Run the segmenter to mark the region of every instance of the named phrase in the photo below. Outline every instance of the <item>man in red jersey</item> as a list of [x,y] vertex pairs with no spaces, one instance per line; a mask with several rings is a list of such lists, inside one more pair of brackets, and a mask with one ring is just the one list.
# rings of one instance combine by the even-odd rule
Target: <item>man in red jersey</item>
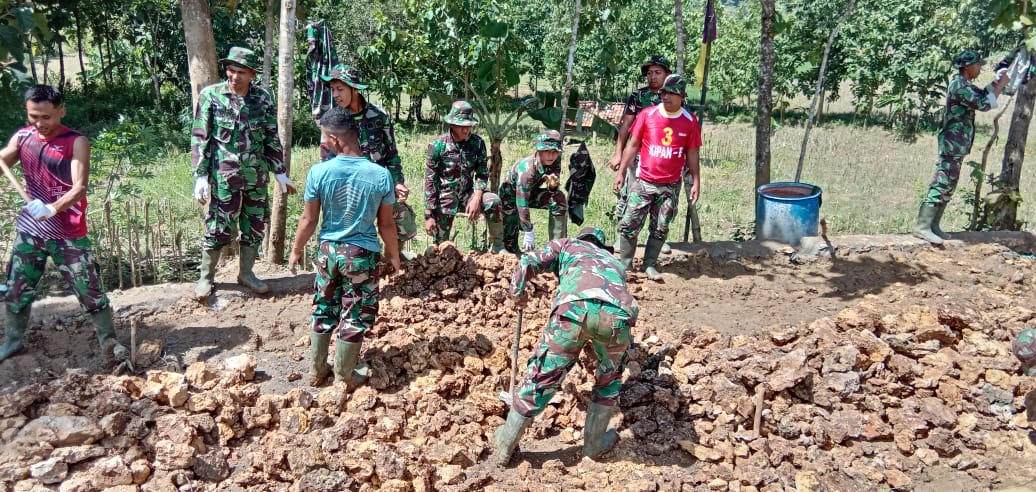
[[630,184],[629,202],[619,222],[620,259],[628,271],[636,248],[636,240],[646,218],[650,215],[652,224],[644,255],[644,271],[651,280],[659,280],[662,276],[654,266],[659,253],[667,238],[670,223],[676,217],[681,179],[689,173],[692,179],[690,195],[693,204],[697,203],[700,187],[699,149],[701,145],[700,129],[697,118],[682,106],[686,93],[686,82],[681,76],[673,74],[666,77],[662,87],[662,104],[644,110],[637,116],[612,187],[617,191],[624,185],[626,167],[639,155],[640,163],[637,173]]
[[26,191],[32,199],[22,210],[16,221],[16,236],[7,270],[6,323],[4,344],[0,349],[0,361],[10,357],[23,347],[23,335],[30,319],[31,306],[36,296],[35,288],[45,269],[47,258],[51,258],[93,321],[106,363],[128,358],[129,350],[117,341],[109,299],[101,289],[97,264],[91,252],[86,223],[87,187],[89,172],[90,145],[87,137],[61,124],[65,111],[61,93],[51,86],[37,84],[26,92],[25,101],[29,125],[16,132],[0,152],[1,164],[8,167],[20,162],[26,182]]

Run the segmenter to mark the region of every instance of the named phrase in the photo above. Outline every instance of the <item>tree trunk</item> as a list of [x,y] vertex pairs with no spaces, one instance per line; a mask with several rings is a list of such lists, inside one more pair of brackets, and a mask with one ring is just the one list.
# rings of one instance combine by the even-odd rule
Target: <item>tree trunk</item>
[[272,58],[274,42],[274,34],[276,18],[275,10],[275,0],[265,0],[266,15],[264,39],[264,49],[261,87],[268,91],[270,90],[270,84],[272,80]]
[[1015,105],[1006,142],[1001,172],[997,182],[996,190],[1001,198],[992,206],[994,214],[993,228],[997,230],[1019,230],[1021,225],[1017,218],[1017,209],[1020,202],[1020,183],[1026,143],[1036,97],[1036,83],[1031,81],[1022,86],[1015,99]]
[[114,56],[114,50],[112,44],[111,33],[108,26],[106,17],[105,24],[105,40],[109,57],[109,66],[105,73],[108,75],[108,82],[110,86],[114,85],[114,75],[116,62]]
[[101,81],[107,81],[104,72],[108,65],[105,61],[102,36],[101,30],[99,26],[95,26],[93,29],[93,34],[94,40],[98,54],[99,63],[100,63],[98,75]]
[[83,48],[83,33],[78,9],[74,9],[74,14],[77,42],[77,47],[80,70],[82,89],[84,93],[88,93],[88,79],[84,61]]
[[771,135],[773,72],[775,61],[774,43],[775,19],[774,0],[761,0],[762,11],[761,16],[761,39],[760,64],[758,82],[757,113],[755,121],[756,130],[755,181],[753,196],[758,197],[754,190],[771,181],[771,158],[770,139]]
[[[566,122],[569,102],[568,102],[572,85],[572,75],[574,64],[574,57],[577,45],[578,37],[578,29],[581,7],[581,0],[575,0],[570,44],[568,53],[566,75],[566,81],[561,101],[561,119],[559,131],[561,134],[561,139],[563,144],[566,128]],[[577,128],[581,122],[576,122]],[[575,114],[579,115],[578,110]]]
[[142,52],[141,57],[146,70],[147,70],[152,83],[154,94],[154,102],[156,110],[160,111],[162,106],[161,91],[161,85],[157,71],[154,65],[154,60],[146,53]]
[[[292,147],[292,130],[293,114],[292,107],[294,84],[294,50],[296,9],[295,0],[282,0],[280,14],[280,31],[279,46],[277,112],[278,127],[283,153],[286,171],[290,176]],[[275,185],[271,212],[270,249],[267,259],[272,263],[279,265],[284,263],[286,216],[286,196],[280,191],[280,187]]]
[[682,8],[682,0],[674,0],[674,17],[676,32],[676,74],[684,75],[686,45],[686,35],[684,27]]
[[181,13],[183,21],[185,40],[187,49],[192,98],[192,108],[196,108],[198,96],[201,89],[219,81],[219,75],[215,45],[207,0],[181,0]]
[[59,74],[58,85],[59,91],[64,92],[66,81],[65,66],[64,61],[63,40],[59,39],[59,37],[55,37],[57,40],[58,53],[59,69]]
[[494,135],[491,139],[491,149],[489,170],[491,185],[491,190],[496,193],[499,193],[500,178],[502,170],[502,162],[503,162],[501,150],[502,139]]
[[34,36],[30,35],[28,38],[28,46],[27,53],[29,61],[30,71],[34,84],[38,84],[38,77],[35,59],[33,52],[33,40]]

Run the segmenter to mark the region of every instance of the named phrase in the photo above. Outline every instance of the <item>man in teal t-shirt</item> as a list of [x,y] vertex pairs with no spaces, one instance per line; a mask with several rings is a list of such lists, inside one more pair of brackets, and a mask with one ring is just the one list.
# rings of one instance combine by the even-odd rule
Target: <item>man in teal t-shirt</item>
[[399,252],[393,206],[396,202],[393,181],[388,170],[360,156],[357,127],[351,112],[342,108],[332,108],[320,119],[323,140],[337,156],[311,168],[306,179],[303,210],[287,266],[294,272],[301,259],[306,244],[314,232],[319,218],[323,216],[319,234],[319,249],[315,263],[316,269],[314,311],[312,316],[310,385],[319,387],[331,372],[327,357],[332,332],[337,332],[334,371],[336,381],[355,387],[366,379],[366,365],[357,363],[365,332],[373,327],[378,311],[379,281],[381,273],[377,267],[382,258],[378,234],[385,245],[385,257],[393,270],[400,268]]

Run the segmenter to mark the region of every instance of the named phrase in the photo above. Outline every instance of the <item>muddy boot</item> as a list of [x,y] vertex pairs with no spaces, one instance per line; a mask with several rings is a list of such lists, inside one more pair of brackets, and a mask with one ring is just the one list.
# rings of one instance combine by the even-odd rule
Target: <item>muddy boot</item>
[[216,270],[216,266],[220,257],[220,250],[203,250],[200,266],[200,275],[195,292],[195,299],[201,302],[205,302],[212,293],[214,286],[214,278]]
[[260,294],[268,293],[270,289],[266,283],[254,275],[253,268],[258,252],[257,248],[250,246],[241,245],[239,255],[239,273],[237,279],[238,283],[250,289],[253,293]]
[[587,410],[583,434],[584,443],[582,454],[593,459],[597,458],[611,450],[617,441],[617,433],[612,429],[608,429],[608,424],[615,410],[615,406],[606,406],[591,402]]
[[362,343],[345,342],[340,339],[336,340],[334,373],[336,383],[345,383],[350,390],[361,385],[367,380],[368,370],[366,364],[358,363]]
[[503,223],[499,220],[492,220],[487,217],[488,239],[490,243],[490,251],[493,253],[499,253],[505,250],[505,246],[503,240]]
[[943,239],[932,231],[932,224],[937,213],[937,206],[925,203],[920,207],[917,219],[917,224],[913,232],[914,236],[939,246],[943,243]]
[[634,241],[620,234],[617,241],[619,246],[618,250],[620,254],[620,260],[627,274],[630,272],[634,255],[635,254],[636,246]]
[[668,242],[664,242],[660,250],[661,254],[671,254],[672,250],[670,245]]
[[555,216],[550,214],[548,221],[548,240],[555,240],[567,237],[567,215]]
[[520,439],[525,430],[532,424],[533,417],[525,417],[512,408],[508,414],[506,422],[495,431],[493,436],[494,446],[494,452],[491,459],[497,466],[505,466],[512,458],[515,450]]
[[645,247],[644,262],[644,271],[649,279],[655,281],[661,280],[662,277],[660,272],[654,267],[661,249],[666,242],[650,236]]
[[18,313],[13,313],[4,307],[6,314],[5,340],[3,345],[0,349],[0,361],[7,359],[19,351],[23,348],[23,336],[29,322],[31,314],[31,308],[27,307]]
[[90,314],[102,352],[102,356],[103,360],[106,365],[111,365],[128,359],[130,355],[129,349],[118,342],[115,332],[112,309],[110,305],[101,310]]
[[946,208],[948,204],[940,204],[936,206],[936,213],[934,218],[932,222],[931,231],[942,239],[948,239],[948,235],[943,231],[941,230],[940,223],[941,219]]
[[332,372],[332,368],[327,362],[327,357],[332,333],[323,333],[311,332],[310,346],[311,350],[311,367],[309,377],[309,386],[316,387],[322,385],[325,380]]

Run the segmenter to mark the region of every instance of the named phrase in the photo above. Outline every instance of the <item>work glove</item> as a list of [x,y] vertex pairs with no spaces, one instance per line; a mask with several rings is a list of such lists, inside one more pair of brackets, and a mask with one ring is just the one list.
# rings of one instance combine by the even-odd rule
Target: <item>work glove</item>
[[282,173],[283,174],[276,174],[275,177],[276,180],[280,185],[282,193],[294,193],[296,189],[294,184],[287,175]]
[[25,208],[34,219],[38,221],[42,221],[48,219],[56,214],[56,209],[52,206],[43,202],[39,199],[35,199],[27,204]]
[[194,190],[194,198],[200,203],[204,203],[208,201],[210,193],[208,178],[203,176],[197,177],[196,178]]
[[522,251],[532,251],[535,246],[535,236],[534,231],[523,232]]

